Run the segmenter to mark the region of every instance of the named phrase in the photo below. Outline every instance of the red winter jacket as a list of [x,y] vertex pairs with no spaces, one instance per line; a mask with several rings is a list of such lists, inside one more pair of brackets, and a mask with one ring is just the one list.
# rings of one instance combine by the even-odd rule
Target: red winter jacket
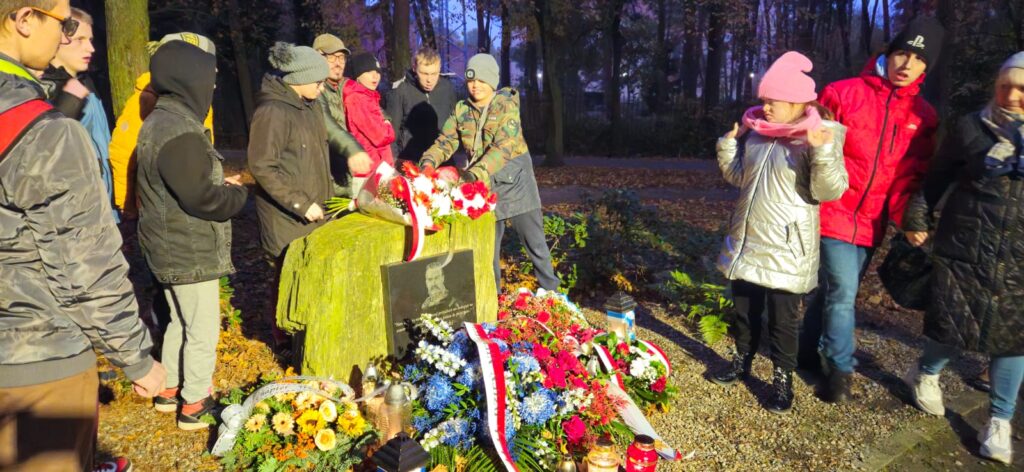
[[900,225],[906,205],[924,177],[933,150],[938,118],[935,109],[918,95],[924,75],[911,85],[899,88],[875,73],[875,60],[871,59],[859,76],[830,84],[823,89],[818,101],[835,113],[835,120],[848,127],[844,149],[845,164],[849,177],[849,188],[839,200],[822,203],[820,207],[821,223],[821,236],[840,240],[860,246],[877,247],[884,237],[887,218]]
[[393,165],[394,161],[391,148],[391,144],[395,141],[395,134],[392,125],[385,121],[380,104],[380,96],[377,91],[371,90],[360,84],[355,80],[347,80],[343,88],[343,100],[348,130],[373,160],[372,170],[379,161],[383,160]]

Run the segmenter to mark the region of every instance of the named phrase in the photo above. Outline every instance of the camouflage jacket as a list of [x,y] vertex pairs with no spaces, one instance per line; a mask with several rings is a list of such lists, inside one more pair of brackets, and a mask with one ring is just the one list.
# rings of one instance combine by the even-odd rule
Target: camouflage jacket
[[521,128],[518,92],[511,88],[497,90],[488,108],[486,120],[478,145],[474,148],[479,121],[483,110],[477,108],[468,99],[457,102],[453,113],[446,121],[437,140],[423,155],[420,161],[421,165],[431,165],[435,167],[449,159],[461,145],[469,157],[468,171],[474,174],[478,180],[490,183],[490,177],[503,168],[508,162],[521,155],[526,154],[528,150]]

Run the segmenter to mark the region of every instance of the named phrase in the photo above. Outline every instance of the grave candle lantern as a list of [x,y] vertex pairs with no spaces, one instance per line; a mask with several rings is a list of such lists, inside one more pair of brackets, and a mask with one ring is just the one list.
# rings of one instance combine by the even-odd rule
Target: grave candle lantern
[[414,440],[402,431],[374,453],[372,458],[378,472],[425,472],[431,456]]
[[386,419],[387,428],[384,432],[384,438],[389,440],[406,431],[411,427],[412,409],[412,400],[415,396],[414,389],[411,384],[394,382],[388,386],[384,397],[383,414]]
[[607,300],[604,306],[607,314],[608,332],[615,332],[620,342],[630,342],[635,340],[635,314],[634,310],[637,305],[634,299],[625,293],[620,291]]

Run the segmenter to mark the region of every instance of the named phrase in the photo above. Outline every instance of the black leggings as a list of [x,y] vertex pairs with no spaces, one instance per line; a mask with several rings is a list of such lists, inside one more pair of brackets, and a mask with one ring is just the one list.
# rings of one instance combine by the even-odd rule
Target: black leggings
[[766,288],[756,284],[736,279],[732,284],[732,293],[736,311],[736,320],[730,327],[730,333],[734,338],[737,350],[741,354],[754,355],[758,348],[762,331],[762,316],[767,306],[768,325],[771,348],[771,359],[776,366],[790,371],[796,368],[796,358],[798,345],[799,307],[802,295],[779,290]]

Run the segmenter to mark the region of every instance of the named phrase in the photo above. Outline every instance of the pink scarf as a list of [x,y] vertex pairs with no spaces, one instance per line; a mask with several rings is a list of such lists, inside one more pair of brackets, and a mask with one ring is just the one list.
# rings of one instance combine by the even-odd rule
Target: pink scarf
[[806,135],[808,131],[815,129],[821,126],[822,120],[817,110],[814,106],[806,106],[805,118],[794,123],[771,123],[765,120],[761,106],[755,106],[748,109],[742,117],[742,121],[745,126],[761,135],[769,137],[793,137]]

